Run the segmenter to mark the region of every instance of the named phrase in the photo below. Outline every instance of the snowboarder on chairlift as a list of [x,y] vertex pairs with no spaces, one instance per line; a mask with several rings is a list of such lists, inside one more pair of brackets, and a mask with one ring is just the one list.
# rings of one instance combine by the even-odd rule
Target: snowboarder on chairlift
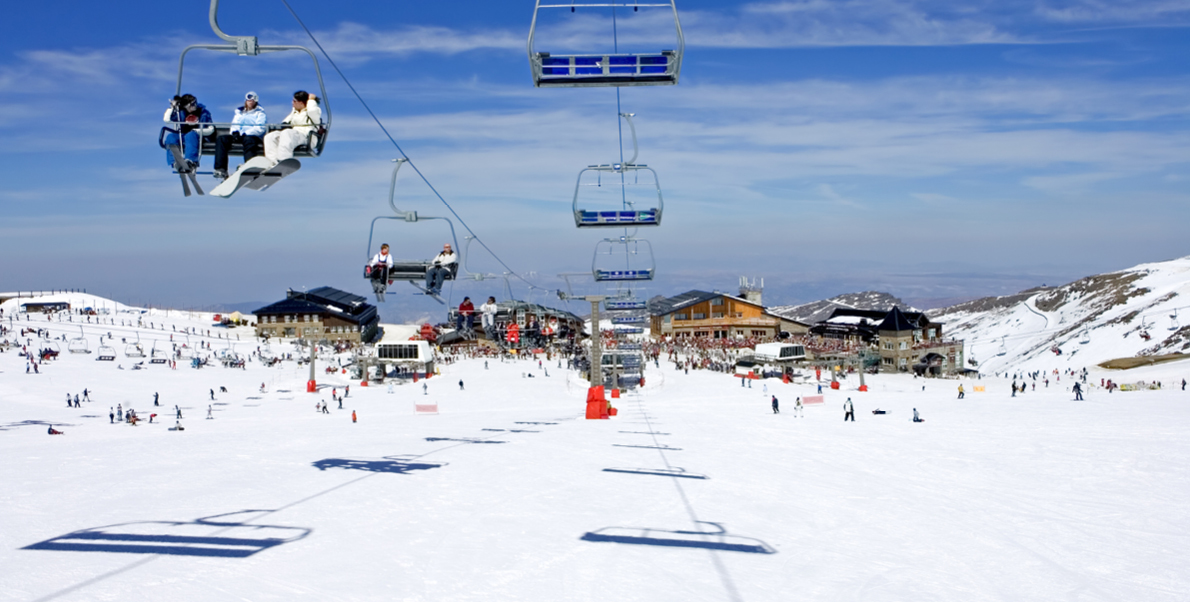
[[373,290],[376,296],[378,302],[385,302],[384,296],[387,289],[387,285],[391,283],[388,279],[389,272],[394,268],[394,261],[389,251],[389,245],[385,243],[381,245],[380,250],[368,263],[367,274],[372,283]]

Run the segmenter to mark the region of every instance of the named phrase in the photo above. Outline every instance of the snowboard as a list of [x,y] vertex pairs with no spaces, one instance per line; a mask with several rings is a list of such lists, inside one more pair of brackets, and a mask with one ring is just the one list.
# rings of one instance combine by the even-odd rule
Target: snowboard
[[191,196],[191,190],[186,178],[188,178],[198,195],[205,195],[197,180],[193,170],[183,168],[187,163],[179,146],[172,144],[167,146],[174,158],[174,163],[175,173],[179,174],[185,197]]
[[441,304],[445,306],[445,302],[437,294],[433,294],[423,287],[414,281],[407,281],[421,292],[413,294],[419,294],[429,296]]
[[243,164],[223,182],[212,191],[211,195],[227,198],[231,196],[242,187],[246,187],[256,190],[264,190],[276,182],[300,169],[300,162],[295,159],[287,159],[275,164],[265,156],[259,156],[251,159]]

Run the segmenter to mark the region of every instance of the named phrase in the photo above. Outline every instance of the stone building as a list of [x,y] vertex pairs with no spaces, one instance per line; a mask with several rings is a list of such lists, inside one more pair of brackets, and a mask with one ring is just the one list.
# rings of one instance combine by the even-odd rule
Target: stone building
[[329,287],[320,287],[306,292],[289,290],[285,299],[251,312],[256,318],[256,334],[261,337],[280,338],[315,338],[332,342],[342,341],[355,343],[370,342],[378,336],[379,315],[376,308],[363,297]]

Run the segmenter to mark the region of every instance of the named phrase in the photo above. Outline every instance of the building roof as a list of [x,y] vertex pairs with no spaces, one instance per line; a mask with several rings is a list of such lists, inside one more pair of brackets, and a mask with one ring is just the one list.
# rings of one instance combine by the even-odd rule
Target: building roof
[[759,307],[763,309],[762,305],[740,297],[720,292],[708,292],[696,290],[691,290],[673,297],[648,300],[648,312],[654,316],[663,316],[693,305],[719,297],[727,298]]
[[331,314],[348,321],[360,324],[367,324],[378,321],[378,313],[375,307],[367,303],[366,298],[326,286],[303,292],[290,289],[285,299],[250,312],[255,316],[283,314]]
[[913,330],[919,327],[915,324],[917,320],[911,321],[898,307],[894,306],[887,314],[885,318],[878,328],[879,331],[902,331]]

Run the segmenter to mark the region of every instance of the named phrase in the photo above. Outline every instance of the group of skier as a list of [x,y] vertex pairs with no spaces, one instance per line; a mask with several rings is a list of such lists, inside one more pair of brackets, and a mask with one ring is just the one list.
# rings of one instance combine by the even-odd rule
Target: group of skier
[[[250,91],[245,94],[244,104],[236,109],[232,119],[229,133],[215,136],[214,177],[219,179],[228,179],[228,156],[234,144],[241,144],[245,162],[262,154],[274,164],[292,157],[295,149],[306,141],[321,123],[321,111],[318,97],[300,89],[293,96],[291,113],[282,121],[282,128],[270,131],[266,113],[256,92]],[[164,140],[167,150],[167,164],[180,173],[193,172],[198,168],[200,160],[201,138],[213,136],[217,133],[210,111],[190,93],[172,97],[163,119],[172,125]],[[171,147],[179,147],[186,164],[176,165],[175,156]]]

